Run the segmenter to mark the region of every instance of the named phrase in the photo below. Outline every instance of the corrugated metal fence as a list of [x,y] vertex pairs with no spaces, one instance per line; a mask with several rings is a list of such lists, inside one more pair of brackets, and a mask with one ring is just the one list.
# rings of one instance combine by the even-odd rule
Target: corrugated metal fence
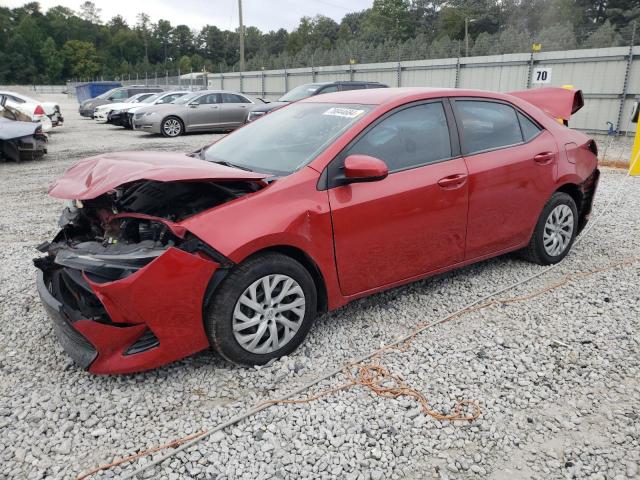
[[401,86],[444,87],[483,89],[505,92],[540,86],[534,78],[542,68],[547,71],[548,86],[560,86],[569,84],[581,89],[585,97],[585,106],[572,120],[571,127],[592,131],[608,131],[607,121],[620,131],[635,131],[635,124],[630,124],[629,120],[635,95],[640,95],[640,62],[634,60],[640,53],[640,47],[616,47],[611,48],[496,55],[490,56],[331,66],[248,72],[208,74],[206,81],[208,88],[238,91],[268,99],[274,99],[298,85],[314,82],[342,80],[359,80],[378,81],[393,87]]

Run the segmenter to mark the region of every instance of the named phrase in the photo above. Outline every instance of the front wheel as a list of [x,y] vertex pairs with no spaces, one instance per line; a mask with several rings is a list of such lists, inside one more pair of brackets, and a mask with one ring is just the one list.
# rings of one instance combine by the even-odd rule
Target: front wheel
[[251,258],[230,272],[214,295],[205,315],[205,327],[212,347],[227,360],[240,365],[261,365],[292,352],[303,342],[317,313],[317,293],[313,279],[305,267],[290,257],[277,253],[269,253]]
[[578,214],[575,202],[571,196],[563,192],[556,192],[546,204],[538,220],[529,245],[521,252],[524,258],[540,265],[548,265],[557,263],[563,259],[569,252],[577,234]]
[[183,124],[179,118],[175,117],[168,117],[162,121],[161,127],[161,131],[164,137],[176,137],[182,134],[184,130]]

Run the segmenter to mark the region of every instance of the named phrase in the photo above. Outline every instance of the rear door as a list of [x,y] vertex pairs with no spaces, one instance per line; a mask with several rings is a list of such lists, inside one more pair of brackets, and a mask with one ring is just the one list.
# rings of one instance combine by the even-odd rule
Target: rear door
[[220,117],[219,121],[221,125],[228,126],[237,126],[243,124],[247,117],[249,108],[253,105],[248,99],[241,95],[229,93],[221,93],[222,102],[220,106]]
[[190,102],[187,106],[188,110],[187,115],[187,129],[192,130],[204,130],[213,128],[220,124],[220,93],[207,93]]
[[[335,252],[341,290],[346,295],[353,295],[417,276],[462,261],[464,254],[468,196],[467,171],[464,160],[460,157],[455,130],[449,128],[453,118],[448,104],[439,100],[400,107],[386,115],[366,130],[331,163],[328,172],[329,197],[334,233]],[[332,179],[340,176],[345,157],[351,154],[363,154],[377,157],[386,163],[390,172],[388,177],[380,181],[339,186],[332,184]]]
[[525,114],[508,103],[488,99],[470,98],[458,98],[453,101],[463,154],[469,173],[469,217],[467,231],[466,259],[472,259],[500,252],[520,245],[528,241],[541,210],[554,189],[558,154],[557,145],[553,136]]

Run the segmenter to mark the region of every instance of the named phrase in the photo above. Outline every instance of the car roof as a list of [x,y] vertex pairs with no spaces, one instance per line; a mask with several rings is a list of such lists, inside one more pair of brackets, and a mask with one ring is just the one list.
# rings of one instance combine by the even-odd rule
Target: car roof
[[433,98],[455,96],[465,96],[482,97],[505,100],[509,100],[510,96],[503,94],[489,91],[465,89],[445,88],[409,87],[404,87],[400,88],[384,88],[353,90],[324,94],[310,97],[300,100],[300,102],[311,103],[333,103],[356,104],[381,105],[399,102],[403,100],[410,101]]

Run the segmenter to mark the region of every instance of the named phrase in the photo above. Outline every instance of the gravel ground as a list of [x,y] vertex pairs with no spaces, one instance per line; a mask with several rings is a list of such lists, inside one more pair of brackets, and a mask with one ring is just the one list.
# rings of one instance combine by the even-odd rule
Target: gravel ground
[[[558,478],[637,479],[640,462],[640,398],[639,271],[637,263],[579,278],[534,299],[486,308],[434,328],[417,337],[406,351],[388,353],[379,361],[427,396],[433,408],[447,413],[461,397],[479,402],[483,414],[476,423],[439,422],[421,413],[412,399],[382,399],[359,386],[308,404],[275,406],[213,436],[144,473],[145,478],[265,479],[270,478],[420,479],[433,478],[553,479]],[[2,212],[0,216],[0,354],[0,478],[70,478],[97,465],[219,424],[263,399],[278,397],[411,330],[417,323],[438,319],[501,286],[505,286],[541,270],[511,254],[358,301],[318,320],[303,347],[289,357],[261,369],[235,368],[208,351],[146,374],[97,378],[75,367],[55,339],[34,287],[33,246],[54,235],[61,202],[47,197],[45,187],[67,167],[84,156],[110,150],[145,149],[189,151],[213,140],[212,134],[166,139],[95,124],[78,116],[74,104],[58,96],[67,124],[51,136],[50,153],[40,162],[0,165]],[[619,188],[622,192],[610,211],[556,270],[503,296],[525,295],[555,282],[565,274],[591,270],[640,255],[639,179],[629,179],[614,170],[603,173],[595,208],[595,216]],[[117,478],[149,461],[144,459],[101,473],[96,478]],[[339,376],[312,389],[312,393],[345,381]]]

